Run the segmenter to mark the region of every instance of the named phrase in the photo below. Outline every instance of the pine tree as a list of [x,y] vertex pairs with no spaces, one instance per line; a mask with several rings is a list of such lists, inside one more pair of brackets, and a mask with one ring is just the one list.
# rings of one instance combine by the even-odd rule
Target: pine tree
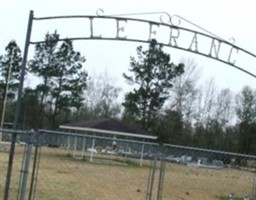
[[52,34],[46,34],[45,41],[46,42],[37,44],[35,52],[34,59],[30,61],[29,67],[31,72],[42,80],[42,83],[38,85],[36,89],[40,94],[40,106],[41,122],[47,118],[50,125],[53,128],[57,127],[62,120],[63,111],[66,114],[71,113],[74,106],[77,110],[81,107],[81,103],[83,99],[83,92],[86,88],[87,73],[83,68],[83,63],[85,62],[85,58],[79,52],[75,51],[72,42],[68,39],[65,40],[59,45],[59,36],[56,32]]
[[[14,100],[18,89],[19,83],[20,71],[22,60],[21,51],[19,47],[16,42],[15,40],[9,42],[5,49],[6,50],[6,54],[2,55],[0,58],[0,88],[1,108],[1,113],[6,112],[2,110],[6,107],[7,104],[13,104],[10,102],[8,103],[9,100]],[[7,119],[8,122],[8,120],[12,121],[12,119]]]
[[149,45],[149,49],[144,51],[143,52],[142,46],[137,47],[138,61],[133,57],[131,58],[130,67],[129,71],[134,74],[130,76],[124,74],[124,78],[132,84],[137,85],[137,88],[134,88],[132,92],[127,93],[125,96],[125,102],[122,104],[125,108],[125,115],[133,118],[135,121],[140,123],[141,128],[148,130],[153,129],[155,122],[155,118],[167,99],[168,99],[170,90],[173,86],[173,81],[175,77],[181,75],[184,71],[184,65],[180,64],[176,65],[170,62],[170,55],[164,52],[162,48],[162,45],[158,44],[156,40],[152,40]]

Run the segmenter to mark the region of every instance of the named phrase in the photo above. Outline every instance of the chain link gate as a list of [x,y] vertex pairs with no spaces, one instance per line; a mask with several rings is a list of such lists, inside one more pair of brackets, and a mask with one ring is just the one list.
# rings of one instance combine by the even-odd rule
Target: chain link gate
[[[155,143],[122,139],[116,138],[117,148],[114,152],[112,148],[113,138],[101,137],[92,135],[41,130],[37,132],[25,131],[17,131],[19,141],[16,145],[12,182],[10,189],[10,200],[18,198],[20,200],[27,199],[31,200],[36,199],[97,199],[101,200],[116,199],[144,199],[148,200],[155,199],[159,200],[164,199],[230,199],[255,199],[255,169],[256,157],[254,156],[204,149],[165,144],[161,146]],[[0,153],[0,174],[1,180],[0,191],[3,192],[8,159],[8,138],[15,131],[9,130],[4,130],[5,142],[1,142]]]
[[[104,152],[97,154],[100,141],[107,141],[111,144],[111,139],[90,137],[86,136],[81,137],[70,135],[68,143],[67,137],[51,132],[51,136],[39,137],[40,144],[33,143],[30,139],[31,133],[19,131],[3,130],[6,134],[13,135],[10,148],[10,144],[2,142],[0,147],[1,171],[0,191],[5,193],[4,200],[12,199],[16,194],[23,200],[28,194],[30,199],[38,198],[43,199],[71,199],[80,198],[83,191],[88,199],[102,199],[111,197],[108,191],[104,191],[107,196],[101,196],[96,191],[110,185],[113,181],[108,175],[112,167],[116,167],[113,174],[118,172],[121,157],[122,163],[134,164],[134,168],[123,168],[130,172],[125,179],[134,179],[135,185],[131,190],[137,187],[136,194],[143,194],[149,199],[156,195],[158,199],[190,199],[197,198],[193,191],[204,194],[204,199],[231,199],[235,196],[242,198],[255,198],[255,157],[251,156],[208,150],[165,145],[165,150],[159,152],[156,144],[144,144],[133,141],[123,141],[125,146],[122,156]],[[28,50],[30,44],[36,44],[43,41],[31,41],[32,26],[33,21],[52,20],[67,18],[86,18],[90,34],[84,37],[75,37],[70,40],[110,40],[116,40],[149,43],[148,36],[152,37],[156,32],[151,29],[161,26],[169,30],[168,41],[165,46],[186,51],[213,59],[226,64],[256,78],[254,74],[242,68],[231,55],[235,56],[239,52],[254,59],[255,55],[217,36],[197,25],[177,15],[172,16],[165,12],[155,12],[143,14],[160,14],[160,22],[141,19],[124,18],[112,15],[106,16],[101,8],[95,16],[70,16],[34,17],[34,12],[30,11],[19,86],[14,125],[16,130],[19,117]],[[143,23],[149,27],[149,32],[146,39],[127,37],[121,37],[120,33],[124,32],[125,27],[121,27],[120,22],[126,22]],[[98,37],[93,34],[94,19],[100,19],[117,23],[114,29],[116,34],[111,37]],[[77,179],[84,179],[78,184],[83,184],[92,173],[95,177],[88,179],[93,182],[94,178],[108,178],[104,184],[95,183],[97,190],[91,188],[93,192],[83,190],[85,188],[90,188],[90,184],[86,184],[81,188],[77,187]],[[172,23],[173,17],[177,17],[203,32],[177,26]],[[209,41],[209,45],[206,51],[199,51],[197,47],[197,35]],[[190,47],[176,45],[181,45],[179,35],[183,32],[191,34]],[[229,49],[224,59],[220,59],[220,44]],[[111,189],[119,192],[130,184],[119,184],[124,180],[120,180],[118,175],[114,181],[121,181],[116,184],[124,187]],[[102,162],[107,166],[111,166],[106,173],[92,170],[100,169]],[[140,181],[148,178],[148,188],[141,189]],[[157,190],[154,186],[154,179],[159,179]],[[40,157],[44,158],[38,171]],[[163,21],[163,14],[168,17],[168,21]],[[20,136],[20,142],[16,142],[16,135]],[[70,194],[63,193],[66,189],[70,189]],[[49,140],[55,136],[58,142]],[[8,170],[6,181],[3,175]],[[18,170],[21,169],[20,184]],[[124,174],[126,170],[121,170],[119,175]],[[148,159],[142,166],[142,159]],[[73,175],[71,179],[68,175],[69,171]],[[173,29],[178,33],[172,36]],[[82,176],[88,169],[90,173]],[[115,196],[125,198],[124,194]],[[73,184],[62,185],[69,181]],[[78,147],[83,140],[83,147]],[[29,162],[32,156],[34,162]],[[9,161],[7,154],[10,150]],[[11,197],[7,198],[10,190]],[[30,155],[34,147],[34,154]],[[13,179],[11,187],[10,177]],[[23,139],[26,134],[29,138]],[[61,169],[56,168],[61,164]],[[24,152],[23,162],[21,158]],[[3,189],[6,182],[6,190]],[[144,195],[138,195],[139,199]],[[45,131],[43,135],[49,134]],[[155,160],[150,164],[151,159]],[[137,164],[141,168],[136,168]],[[90,168],[85,170],[85,166]],[[72,193],[77,190],[77,194]],[[140,151],[139,157],[137,151]],[[225,183],[223,187],[221,182]],[[146,154],[140,152],[148,152]],[[154,178],[158,174],[158,178]],[[62,179],[59,177],[67,177]]]

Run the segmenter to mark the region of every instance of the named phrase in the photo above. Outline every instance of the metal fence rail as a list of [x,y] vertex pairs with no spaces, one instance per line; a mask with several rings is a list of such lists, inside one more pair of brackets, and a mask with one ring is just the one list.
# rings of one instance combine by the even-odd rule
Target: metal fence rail
[[24,174],[24,171],[22,171],[24,162],[26,158],[26,154],[24,153],[28,150],[27,148],[27,144],[29,144],[32,138],[31,135],[33,133],[26,131],[17,131],[4,129],[1,131],[2,135],[2,141],[0,141],[0,190],[1,198],[4,193],[4,189],[6,181],[6,173],[9,166],[8,165],[9,152],[11,147],[11,140],[12,134],[17,133],[18,135],[18,140],[17,140],[13,163],[13,167],[11,179],[11,183],[9,191],[9,198],[10,200],[18,198],[16,197],[20,194],[21,190],[22,183],[21,181]]
[[255,176],[256,156],[238,154],[234,153],[196,148],[173,145],[165,145],[165,149],[167,166],[165,172],[165,183],[163,191],[163,198],[161,199],[169,199],[165,197],[172,195],[172,199],[249,199],[255,199]]
[[[256,156],[247,155],[167,144],[160,146],[158,144],[147,141],[130,140],[126,138],[104,137],[88,132],[84,134],[44,130],[39,130],[38,132],[24,131],[18,132],[18,143],[16,144],[10,195],[10,199],[38,199],[42,200],[55,199],[73,199],[112,200],[159,199],[207,199],[211,200],[238,199],[255,199],[255,174]],[[9,146],[8,140],[13,131],[4,130],[4,140],[0,146],[0,193],[3,193],[7,166]]]

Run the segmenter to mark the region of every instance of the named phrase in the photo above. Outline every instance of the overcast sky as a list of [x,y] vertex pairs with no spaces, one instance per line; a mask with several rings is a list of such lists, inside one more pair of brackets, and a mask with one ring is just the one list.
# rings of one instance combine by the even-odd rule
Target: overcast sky
[[[195,23],[221,37],[227,40],[232,37],[235,38],[235,44],[255,54],[256,54],[256,38],[255,3],[249,0],[223,1],[219,0],[211,1],[187,1],[183,0],[175,1],[141,1],[87,1],[83,0],[77,1],[36,0],[32,1],[28,1],[0,0],[0,54],[4,54],[4,48],[10,40],[15,39],[23,52],[29,12],[30,10],[34,10],[34,16],[39,17],[59,15],[95,15],[97,9],[102,8],[106,15],[129,13],[160,12],[161,11],[167,12],[171,15],[179,15]],[[117,84],[126,87],[122,77],[122,73],[127,71],[129,64],[129,56],[136,56],[136,47],[142,44],[117,41],[96,41],[78,41],[74,42],[75,48],[80,51],[86,57],[87,61],[84,66],[90,74],[103,72],[107,70],[109,74],[117,79]],[[207,80],[213,76],[219,88],[230,88],[235,92],[241,89],[245,85],[249,85],[255,88],[256,79],[250,76],[219,62],[186,52],[170,48],[164,49],[170,54],[173,62],[178,63],[182,57],[192,58],[202,70],[202,79]],[[52,32],[56,29],[62,37],[69,37],[74,36],[80,31],[79,35],[87,27],[76,20],[68,20],[60,22],[35,22],[33,25],[32,40],[42,40],[47,31]],[[256,74],[256,58],[251,60],[245,59],[241,59],[240,64],[244,68],[255,74]],[[140,18],[158,20],[160,15],[141,15]],[[102,23],[102,28],[107,34],[109,25]],[[29,51],[29,60],[33,55],[33,46],[31,45]],[[180,24],[185,27],[189,25],[183,22]],[[133,30],[134,33],[139,30]]]

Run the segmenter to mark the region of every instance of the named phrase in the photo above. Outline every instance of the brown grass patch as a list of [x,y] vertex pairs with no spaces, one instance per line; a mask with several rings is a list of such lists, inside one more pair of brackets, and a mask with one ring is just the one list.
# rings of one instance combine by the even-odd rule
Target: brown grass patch
[[[143,168],[133,164],[123,165],[90,163],[88,152],[85,156],[85,159],[73,159],[67,156],[67,151],[55,148],[42,148],[40,167],[37,185],[36,199],[43,200],[54,200],[58,199],[69,200],[78,199],[85,200],[144,200],[146,196],[149,167],[149,161],[145,161]],[[208,200],[218,199],[219,196],[227,196],[231,191],[238,196],[243,196],[252,193],[253,177],[253,173],[231,169],[216,170],[210,169],[201,169],[180,165],[168,163],[166,167],[163,195],[163,199],[169,200],[170,199],[177,200],[184,199],[199,200],[201,199]],[[16,199],[22,159],[23,147],[17,147],[15,157],[13,174],[12,178],[11,199]],[[8,154],[5,152],[0,152],[0,176],[1,180],[0,185],[0,192],[2,195],[7,164]],[[112,156],[103,156],[98,154],[94,157],[100,161],[102,158],[114,161],[118,163],[123,163],[125,158]],[[153,199],[156,199],[157,188],[159,175],[159,164],[156,172],[155,185],[153,192]],[[137,159],[131,159],[132,163],[138,163]]]

